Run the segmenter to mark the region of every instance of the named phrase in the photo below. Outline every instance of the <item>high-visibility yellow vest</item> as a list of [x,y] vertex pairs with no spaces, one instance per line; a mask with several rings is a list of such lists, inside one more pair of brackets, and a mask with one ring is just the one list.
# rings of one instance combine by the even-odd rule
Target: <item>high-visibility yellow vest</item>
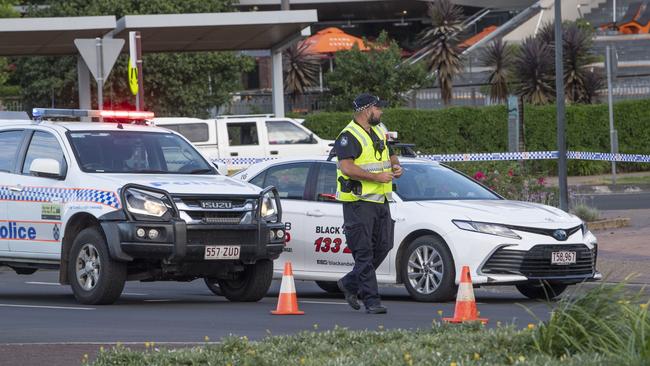
[[[385,147],[381,154],[380,160],[377,159],[372,139],[364,129],[352,120],[340,133],[349,132],[360,143],[362,150],[361,155],[354,160],[354,164],[366,171],[372,173],[391,172],[392,170],[386,138],[387,129],[382,124],[371,127],[374,132],[383,142]],[[379,203],[383,203],[387,200],[391,200],[392,196],[392,182],[386,183],[382,183],[371,181],[356,181],[343,174],[341,170],[339,161],[337,165],[337,189],[336,196],[337,200],[345,202],[352,202],[360,200]]]

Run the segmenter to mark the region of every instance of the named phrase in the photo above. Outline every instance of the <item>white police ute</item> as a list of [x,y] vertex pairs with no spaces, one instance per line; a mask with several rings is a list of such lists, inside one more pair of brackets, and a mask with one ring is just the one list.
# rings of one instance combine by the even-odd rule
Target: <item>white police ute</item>
[[[199,278],[208,279],[207,284],[218,283],[221,294],[234,301],[257,301],[265,295],[272,280],[273,260],[279,256],[284,246],[284,225],[281,221],[281,207],[274,188],[263,189],[222,175],[182,136],[169,130],[138,123],[153,117],[151,112],[140,112],[34,109],[34,121],[0,120],[0,266],[9,266],[19,274],[30,274],[39,269],[59,269],[59,282],[70,285],[77,300],[85,304],[109,304],[118,299],[127,280],[155,281],[164,280],[190,281]],[[74,118],[100,118],[110,122],[80,122]],[[65,121],[45,121],[62,117]]]
[[[532,203],[506,200],[481,184],[459,172],[433,161],[402,157],[403,176],[395,180],[394,202],[390,203],[392,216],[395,221],[394,248],[380,267],[376,269],[378,283],[403,284],[414,299],[421,301],[447,301],[455,296],[463,265],[469,266],[474,284],[479,286],[513,284],[524,295],[531,298],[552,298],[563,292],[568,285],[603,277],[596,270],[597,240],[578,217],[553,207]],[[355,263],[345,240],[341,202],[336,202],[336,162],[323,157],[286,159],[257,163],[233,177],[261,186],[273,185],[277,187],[282,203],[287,242],[283,254],[276,263],[276,276],[281,275],[282,265],[287,259],[292,262],[295,279],[313,280],[326,291],[339,292],[335,282],[351,269]]]

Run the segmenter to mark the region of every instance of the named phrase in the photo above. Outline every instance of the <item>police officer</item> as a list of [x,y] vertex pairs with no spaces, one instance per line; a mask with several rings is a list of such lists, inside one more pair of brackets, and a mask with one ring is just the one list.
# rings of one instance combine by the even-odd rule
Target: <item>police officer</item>
[[344,227],[348,247],[351,249],[355,264],[352,270],[337,282],[349,305],[356,310],[360,309],[358,298],[362,299],[368,314],[385,314],[388,310],[381,305],[375,271],[383,261],[393,246],[393,231],[394,223],[391,217],[388,201],[392,198],[392,179],[401,176],[402,172],[398,159],[387,145],[386,128],[379,122],[385,102],[370,94],[361,94],[354,101],[354,118],[342,131],[337,138],[334,148],[338,159],[337,172],[337,199],[343,202]]

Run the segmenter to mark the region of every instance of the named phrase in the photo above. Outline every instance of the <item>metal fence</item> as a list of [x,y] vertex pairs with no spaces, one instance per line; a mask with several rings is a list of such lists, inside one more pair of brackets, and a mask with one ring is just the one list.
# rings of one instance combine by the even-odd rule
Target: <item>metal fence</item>
[[9,98],[0,98],[0,111],[23,111],[23,105],[21,99],[17,97],[11,97]]

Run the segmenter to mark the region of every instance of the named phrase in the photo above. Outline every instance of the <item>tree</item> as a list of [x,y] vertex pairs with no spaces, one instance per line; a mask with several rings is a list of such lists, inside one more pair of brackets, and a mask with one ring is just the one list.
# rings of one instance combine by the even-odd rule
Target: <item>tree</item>
[[285,91],[290,93],[294,102],[298,95],[304,94],[305,90],[309,87],[317,84],[320,64],[318,57],[308,51],[308,44],[297,42],[284,51],[283,58],[285,77]]
[[502,41],[502,39],[498,39],[487,46],[481,54],[482,66],[492,69],[488,77],[490,100],[493,102],[502,103],[506,101],[509,94],[509,84],[511,77],[511,66],[513,59],[513,50],[507,43]]
[[365,52],[356,47],[346,51],[341,51],[336,54],[336,68],[326,75],[326,82],[329,89],[330,108],[342,111],[351,111],[353,100],[358,94],[366,92],[374,94],[387,101],[391,107],[402,106],[405,102],[405,92],[415,88],[426,79],[426,72],[421,65],[403,65],[397,67],[401,62],[401,50],[395,41],[389,39],[386,33],[382,33],[375,43],[366,43],[370,50]]
[[432,26],[425,30],[421,38],[421,44],[432,49],[426,61],[429,72],[436,72],[440,87],[443,101],[445,104],[449,104],[452,98],[453,79],[462,69],[462,62],[460,57],[459,42],[459,35],[462,30],[463,10],[458,6],[452,4],[450,0],[437,0],[429,4],[428,14],[431,19]]
[[517,90],[517,94],[524,98],[525,101],[534,104],[545,104],[554,100],[555,94],[555,89],[553,85],[554,75],[553,55],[552,48],[537,38],[531,36],[525,39],[518,51],[514,60],[514,73],[519,83]]
[[[0,96],[7,96],[9,95],[14,96],[17,91],[17,87],[13,86],[7,85],[13,69],[13,65],[10,64],[7,58],[3,57],[0,57]],[[0,18],[12,18],[20,16],[18,12],[14,10],[13,6],[13,2],[8,0],[0,0]]]
[[[226,103],[229,99],[229,94],[240,86],[240,74],[253,68],[253,59],[231,52],[202,52],[190,53],[144,54],[143,59],[144,87],[146,108],[160,115],[174,115],[207,117],[209,108]],[[35,57],[21,58],[16,61],[17,69],[14,78],[23,88],[23,103],[25,107],[48,106],[73,108],[78,106],[76,57]],[[133,1],[127,0],[51,0],[47,8],[32,8],[28,16],[71,16],[114,15],[119,18],[125,15],[144,14],[196,13],[229,11],[233,9],[231,0],[204,1],[200,0],[173,1],[167,0]],[[134,102],[127,85],[127,55],[121,55],[105,84],[104,105],[133,108]]]
[[[591,103],[596,95],[598,89],[602,88],[603,80],[603,75],[586,66],[598,60],[597,57],[591,54],[593,30],[588,24],[577,22],[563,22],[563,56],[564,80],[566,92],[565,94],[568,101],[576,103]],[[542,43],[548,45],[553,53],[555,49],[555,31],[553,23],[547,23],[540,30],[537,37]]]

